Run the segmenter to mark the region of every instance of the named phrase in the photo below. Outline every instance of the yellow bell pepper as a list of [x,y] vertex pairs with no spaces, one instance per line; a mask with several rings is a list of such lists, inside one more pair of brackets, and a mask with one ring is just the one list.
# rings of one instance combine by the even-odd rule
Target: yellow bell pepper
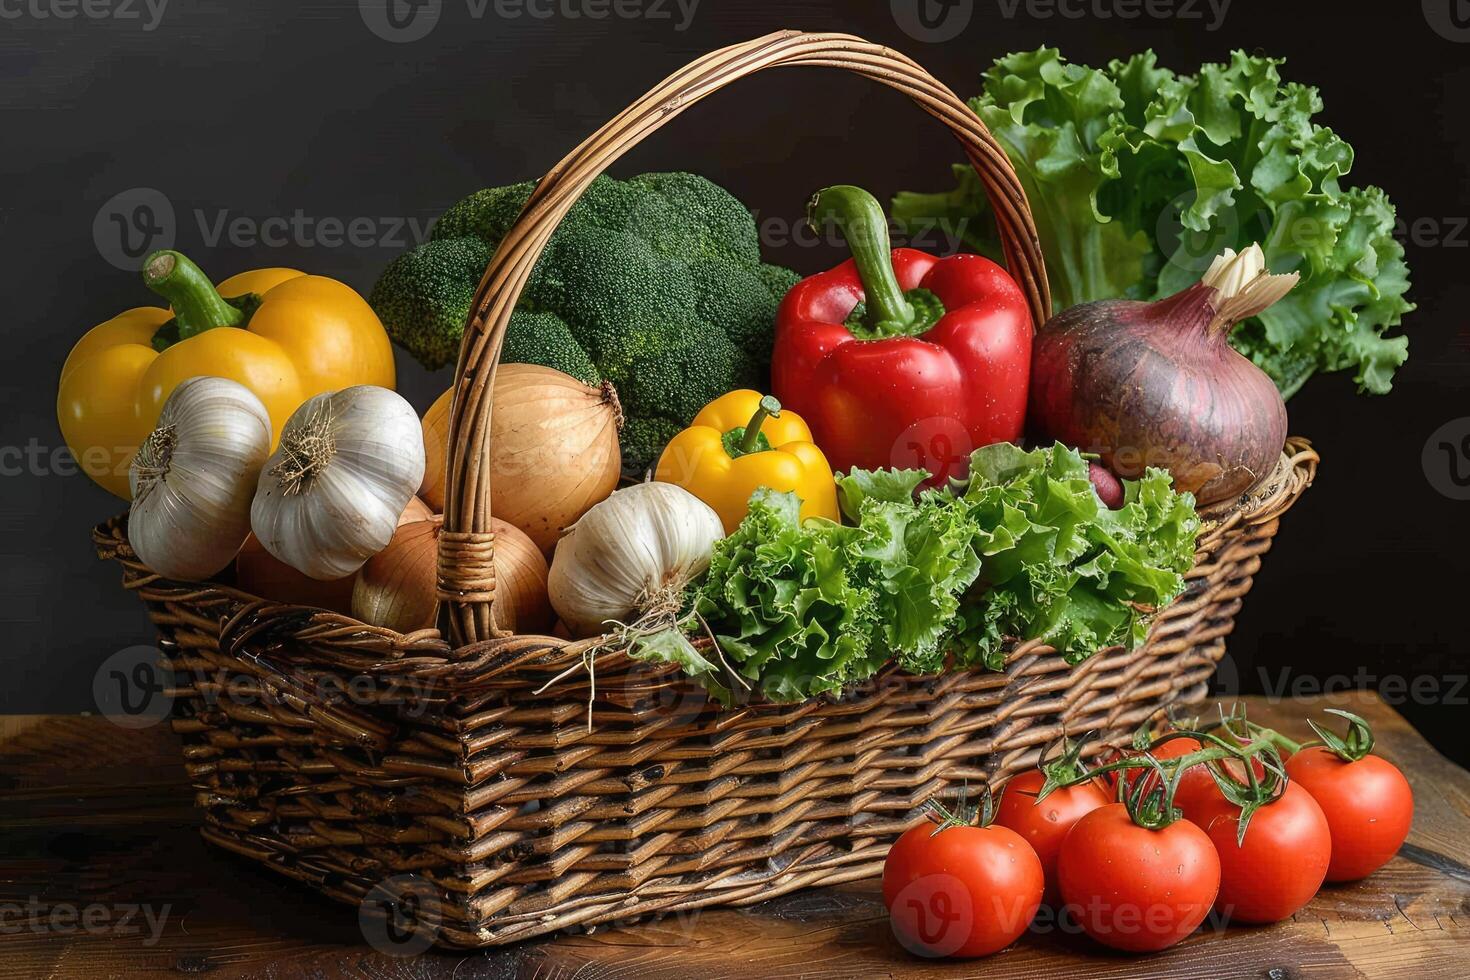
[[840,520],[833,473],[821,450],[813,442],[808,426],[795,412],[783,412],[775,398],[744,388],[727,394],[706,405],[695,417],[690,427],[677,434],[667,445],[657,465],[654,479],[680,485],[711,506],[720,515],[727,534],[733,532],[747,514],[748,499],[754,490],[763,486],[779,492],[794,492],[801,501],[801,518],[819,517]]
[[144,265],[144,282],[172,306],[133,308],[85,333],[70,353],[61,372],[57,409],[61,431],[80,467],[103,488],[128,499],[128,466],[139,445],[154,426],[164,403],[178,383],[199,375],[228,378],[247,386],[264,402],[277,438],[287,418],[309,397],[361,383],[394,388],[395,370],[390,340],[375,313],[357,292],[341,282],[288,269],[270,268],[241,273],[214,286],[192,260],[169,249],[149,256]]

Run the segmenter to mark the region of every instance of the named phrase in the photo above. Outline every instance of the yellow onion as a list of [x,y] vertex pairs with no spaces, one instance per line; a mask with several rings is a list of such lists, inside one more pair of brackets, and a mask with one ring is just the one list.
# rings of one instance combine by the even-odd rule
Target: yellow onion
[[511,524],[492,516],[491,523],[495,538],[495,569],[496,579],[494,608],[497,627],[524,634],[546,634],[552,623],[553,615],[547,592],[548,564],[542,552],[530,538]]
[[[548,555],[561,533],[594,505],[609,496],[617,483],[621,466],[618,433],[623,419],[612,386],[591,387],[568,375],[539,365],[503,364],[498,367],[492,395],[491,456],[491,512],[525,533]],[[419,495],[437,511],[444,510],[447,449],[451,390],[440,397],[422,418],[427,467]]]
[[[434,627],[437,615],[436,554],[442,518],[436,516],[400,526],[386,548],[368,561],[357,575],[352,594],[352,614],[363,622],[405,633]],[[543,633],[550,624],[551,612],[546,590],[548,569],[544,556],[528,537],[509,524],[492,517],[492,529],[495,534],[495,622],[501,628],[524,633]]]
[[[321,608],[348,615],[352,614],[352,598],[356,575],[351,575],[333,580],[318,580],[309,577],[271,555],[251,533],[235,559],[237,586],[243,591],[260,598]],[[416,497],[411,499],[399,519],[399,525],[427,520],[434,515],[423,501]]]

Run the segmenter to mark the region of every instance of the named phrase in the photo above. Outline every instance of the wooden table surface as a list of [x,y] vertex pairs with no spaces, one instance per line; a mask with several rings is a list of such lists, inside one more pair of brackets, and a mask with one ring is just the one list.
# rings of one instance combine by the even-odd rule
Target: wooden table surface
[[1291,921],[1269,927],[1205,928],[1171,951],[1146,957],[1115,955],[1070,932],[1036,925],[1015,947],[980,962],[930,962],[911,957],[892,939],[876,883],[867,881],[787,896],[748,909],[711,911],[469,954],[433,951],[411,958],[381,953],[364,940],[355,911],[202,843],[177,741],[165,725],[129,732],[95,716],[0,717],[0,978],[157,977],[202,973],[211,977],[554,978],[886,977],[1103,978],[1458,978],[1470,977],[1470,774],[1441,757],[1402,718],[1371,695],[1350,695],[1307,702],[1270,703],[1250,698],[1250,717],[1304,737],[1303,712],[1336,705],[1360,712],[1375,724],[1381,753],[1403,767],[1415,791],[1415,827],[1400,855],[1366,882],[1328,887]]

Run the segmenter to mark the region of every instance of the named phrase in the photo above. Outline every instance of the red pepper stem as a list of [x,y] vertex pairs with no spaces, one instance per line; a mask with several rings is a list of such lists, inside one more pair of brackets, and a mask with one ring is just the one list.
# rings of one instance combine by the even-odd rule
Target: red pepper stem
[[168,301],[174,313],[179,339],[187,339],[202,331],[221,326],[237,326],[247,317],[244,311],[226,301],[199,267],[184,255],[174,250],[159,250],[148,256],[143,267],[144,284]]
[[763,395],[748,424],[745,426],[739,448],[741,455],[753,453],[757,447],[762,425],[766,418],[776,418],[780,416],[781,407],[779,402],[773,395]]
[[834,221],[843,235],[852,254],[863,288],[869,323],[877,335],[888,336],[907,333],[917,314],[898,283],[893,268],[887,220],[880,204],[869,192],[852,185],[835,185],[818,191],[808,204],[808,220],[816,228],[829,219]]

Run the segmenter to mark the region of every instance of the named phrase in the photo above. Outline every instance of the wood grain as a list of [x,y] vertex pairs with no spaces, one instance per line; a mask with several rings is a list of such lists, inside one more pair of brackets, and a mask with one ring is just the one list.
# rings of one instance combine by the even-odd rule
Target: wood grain
[[1379,734],[1381,752],[1404,768],[1417,794],[1414,831],[1400,856],[1366,882],[1328,887],[1292,921],[1271,927],[1207,926],[1176,949],[1146,958],[1120,956],[1042,920],[1013,948],[979,963],[935,963],[914,959],[892,940],[875,882],[855,882],[781,897],[746,909],[679,913],[654,922],[471,953],[432,951],[413,958],[388,955],[368,946],[352,912],[236,857],[204,845],[175,737],[164,725],[143,731],[122,731],[102,719],[64,716],[0,720],[0,980],[40,977],[305,977],[368,976],[399,980],[451,977],[568,978],[603,980],[646,978],[862,977],[1117,978],[1462,978],[1470,968],[1470,774],[1443,759],[1395,713],[1369,694],[1310,702],[1271,703],[1249,698],[1252,717],[1302,736],[1304,711],[1342,704],[1367,716]]

